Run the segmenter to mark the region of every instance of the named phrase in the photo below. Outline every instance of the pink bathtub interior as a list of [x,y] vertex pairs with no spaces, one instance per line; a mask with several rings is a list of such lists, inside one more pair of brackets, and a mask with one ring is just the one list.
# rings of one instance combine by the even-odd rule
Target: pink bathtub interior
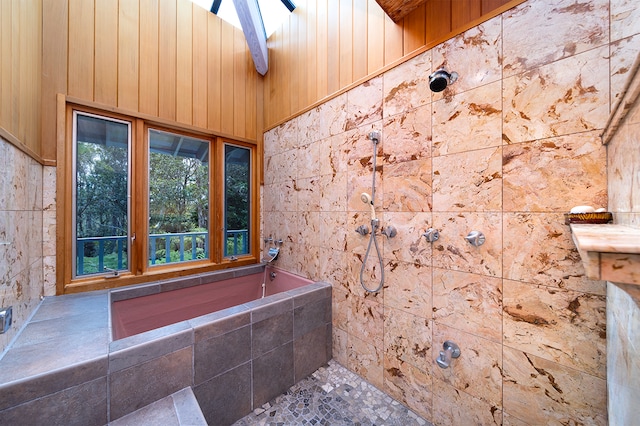
[[[265,273],[259,273],[200,285],[117,301],[112,303],[111,310],[114,340],[125,338],[140,333],[252,301],[262,297],[262,284],[265,279]],[[285,271],[269,268],[266,275],[266,282],[265,296],[271,295],[294,289],[312,283],[312,281]],[[275,280],[270,278],[271,271],[276,273]]]

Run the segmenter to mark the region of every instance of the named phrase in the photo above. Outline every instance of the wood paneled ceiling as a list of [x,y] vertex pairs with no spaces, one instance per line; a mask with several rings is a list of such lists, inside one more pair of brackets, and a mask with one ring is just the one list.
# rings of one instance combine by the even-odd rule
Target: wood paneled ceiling
[[375,0],[382,9],[395,23],[399,23],[402,19],[421,6],[426,5],[427,10],[438,11],[440,17],[434,16],[426,18],[433,21],[437,19],[448,18],[448,9],[452,12],[452,24],[457,19],[466,22],[472,20],[492,11],[508,3],[518,4],[526,0],[420,0]]
[[388,16],[396,23],[401,20],[408,14],[419,6],[426,2],[428,0],[376,0],[376,1]]

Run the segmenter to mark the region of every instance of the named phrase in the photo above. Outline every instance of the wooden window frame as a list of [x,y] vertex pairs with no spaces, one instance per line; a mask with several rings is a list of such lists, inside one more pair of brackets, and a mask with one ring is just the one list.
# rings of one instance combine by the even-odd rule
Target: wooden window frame
[[[58,104],[58,135],[57,190],[56,287],[57,294],[74,293],[146,283],[154,281],[258,263],[260,254],[259,237],[259,197],[258,146],[256,142],[221,136],[204,129],[81,101],[75,100],[59,95]],[[129,271],[122,272],[116,277],[105,275],[92,275],[74,278],[72,253],[73,243],[73,164],[73,129],[74,111],[125,121],[131,123],[131,197],[130,236],[135,234],[135,240],[131,247]],[[148,223],[148,193],[149,129],[185,135],[209,141],[209,259],[152,266],[148,265],[149,228]],[[251,151],[251,169],[249,254],[225,258],[223,249],[224,215],[224,144],[230,144],[247,148]]]

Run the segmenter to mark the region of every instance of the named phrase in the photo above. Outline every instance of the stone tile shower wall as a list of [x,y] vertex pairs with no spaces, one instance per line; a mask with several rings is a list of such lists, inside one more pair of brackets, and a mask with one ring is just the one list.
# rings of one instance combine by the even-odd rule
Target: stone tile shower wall
[[2,353],[35,309],[44,293],[43,278],[43,197],[42,191],[43,175],[43,166],[4,140],[0,140],[0,308],[13,306],[13,317],[12,326],[8,332],[0,335],[0,354]]
[[[562,215],[575,205],[607,206],[606,153],[599,136],[625,83],[629,67],[638,53],[640,26],[632,0],[598,1],[529,1],[265,133],[264,234],[285,239],[278,266],[309,277],[333,282],[333,357],[436,424],[533,424],[578,423],[603,424],[607,423],[605,283],[587,280]],[[380,235],[385,263],[385,287],[378,295],[365,294],[358,279],[369,238],[355,233],[356,226],[369,224],[369,211],[360,200],[360,192],[371,192],[373,147],[365,135],[374,129],[383,132],[377,158],[375,204],[383,225],[395,225],[399,234],[392,240]],[[459,80],[439,95],[428,91],[428,74],[441,67],[460,73]],[[463,354],[444,371],[433,362],[447,339],[458,342]],[[370,255],[364,277],[374,287],[381,275],[374,256]],[[477,249],[462,239],[471,230],[483,231],[487,242]],[[440,239],[432,245],[421,235],[429,226],[440,230]]]
[[[610,425],[635,424],[640,416],[640,405],[637,400],[640,393],[640,359],[637,352],[640,347],[640,287],[636,285],[608,282],[607,287],[607,349],[608,357],[607,372],[608,384]],[[636,100],[607,146],[608,158],[608,178],[609,208],[614,214],[614,222],[640,229],[640,100]],[[640,36],[636,35],[630,38],[636,46],[640,45]],[[637,11],[635,20],[640,22],[640,12]],[[635,81],[640,81],[640,74],[635,74]]]

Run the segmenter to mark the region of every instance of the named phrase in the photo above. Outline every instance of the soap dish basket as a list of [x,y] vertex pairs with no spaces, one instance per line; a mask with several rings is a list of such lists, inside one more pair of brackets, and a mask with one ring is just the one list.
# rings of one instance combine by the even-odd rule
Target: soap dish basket
[[605,224],[610,222],[613,220],[613,216],[611,212],[590,212],[588,213],[569,213],[565,214],[565,224]]

